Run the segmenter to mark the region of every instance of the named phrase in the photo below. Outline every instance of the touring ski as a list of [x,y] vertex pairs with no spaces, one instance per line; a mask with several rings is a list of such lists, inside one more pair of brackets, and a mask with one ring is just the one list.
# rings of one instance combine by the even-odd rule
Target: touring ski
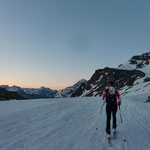
[[113,134],[114,138],[116,136],[116,132],[114,130]]
[[116,130],[114,130],[113,133],[113,139],[116,140]]
[[111,147],[112,147],[112,145],[111,138],[109,137],[107,138],[108,142],[108,146]]

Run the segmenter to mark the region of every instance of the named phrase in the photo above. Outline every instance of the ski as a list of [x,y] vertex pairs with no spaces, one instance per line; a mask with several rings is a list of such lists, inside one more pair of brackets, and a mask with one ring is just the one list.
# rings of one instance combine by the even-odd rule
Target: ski
[[112,147],[111,137],[110,134],[107,134],[106,136],[107,138],[108,146],[111,147]]
[[107,138],[108,142],[108,146],[111,147],[112,147],[112,145],[111,138],[109,137]]
[[114,138],[116,135],[116,131],[114,131],[113,134]]
[[113,139],[116,140],[116,131],[113,131]]

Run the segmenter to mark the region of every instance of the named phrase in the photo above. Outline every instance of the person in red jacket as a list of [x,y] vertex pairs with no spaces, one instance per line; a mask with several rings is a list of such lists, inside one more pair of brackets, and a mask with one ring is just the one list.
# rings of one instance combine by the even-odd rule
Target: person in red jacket
[[107,117],[106,126],[106,130],[107,136],[110,136],[111,132],[110,128],[111,118],[111,114],[113,118],[113,123],[112,128],[113,126],[113,132],[115,133],[117,125],[116,122],[116,115],[118,107],[119,105],[119,108],[121,104],[121,100],[119,92],[115,89],[114,84],[113,82],[110,82],[108,87],[103,94],[103,100],[105,100],[106,104],[106,113]]

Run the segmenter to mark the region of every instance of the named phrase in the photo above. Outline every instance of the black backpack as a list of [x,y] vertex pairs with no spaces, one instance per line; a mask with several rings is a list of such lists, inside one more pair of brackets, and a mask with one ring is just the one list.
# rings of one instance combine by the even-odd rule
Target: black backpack
[[106,103],[111,104],[116,104],[117,100],[116,96],[116,92],[115,90],[115,94],[111,95],[109,92],[109,89],[107,89],[105,90],[106,94]]

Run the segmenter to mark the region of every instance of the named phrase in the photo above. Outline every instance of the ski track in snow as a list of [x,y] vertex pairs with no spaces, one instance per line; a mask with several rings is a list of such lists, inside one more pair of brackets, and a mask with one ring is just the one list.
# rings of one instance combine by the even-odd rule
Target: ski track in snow
[[106,116],[104,107],[102,112],[100,115],[100,110],[103,102],[101,98],[77,98],[55,99],[47,99],[24,101],[12,101],[0,102],[0,150],[105,150],[109,149],[114,150],[149,150],[150,144],[149,140],[150,134],[150,120],[149,116],[150,112],[150,103],[143,103],[143,100],[136,100],[136,97],[130,96],[122,97],[121,114],[122,112],[123,124],[120,121],[119,109],[117,115],[117,123],[118,124],[116,141],[112,139],[112,143],[113,147],[109,147],[106,139],[105,130]]

